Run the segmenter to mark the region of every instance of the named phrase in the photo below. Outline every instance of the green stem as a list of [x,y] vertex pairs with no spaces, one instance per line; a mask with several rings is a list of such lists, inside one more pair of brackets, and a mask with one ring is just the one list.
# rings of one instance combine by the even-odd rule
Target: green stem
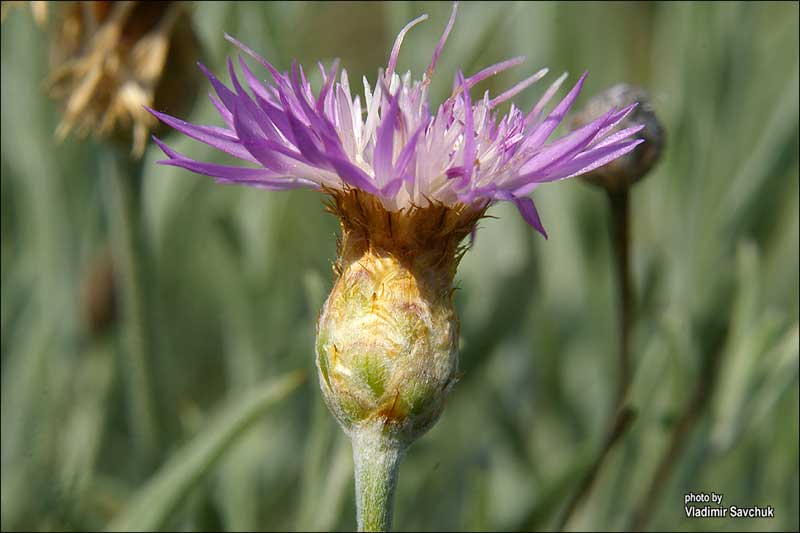
[[630,254],[631,245],[629,188],[625,186],[619,190],[607,190],[610,205],[612,242],[616,277],[619,320],[618,325],[618,362],[619,374],[616,394],[614,402],[614,415],[609,421],[604,444],[599,454],[586,472],[568,503],[557,524],[557,531],[563,531],[584,500],[589,496],[595,480],[613,448],[624,434],[635,416],[635,412],[624,404],[632,379],[632,362],[630,350],[630,339],[635,317],[633,285],[631,277]]
[[386,437],[382,430],[382,423],[377,423],[354,428],[351,434],[354,460],[358,531],[364,532],[391,531],[393,510],[393,499],[398,477],[399,466],[405,452],[405,446]]
[[145,249],[142,241],[141,214],[138,190],[141,180],[141,164],[131,162],[128,157],[109,148],[103,156],[103,174],[109,185],[109,215],[118,284],[120,290],[123,324],[124,355],[120,358],[125,381],[133,443],[144,470],[149,470],[154,464],[158,447],[158,428],[152,379],[152,345],[147,310],[147,286],[145,282],[143,263]]
[[634,311],[634,299],[630,263],[630,213],[629,190],[625,188],[620,191],[609,191],[608,195],[611,209],[612,227],[612,243],[615,260],[618,298],[619,320],[618,328],[619,336],[618,355],[619,373],[615,407],[618,411],[622,406],[632,378],[632,363],[630,351],[630,338],[635,318]]

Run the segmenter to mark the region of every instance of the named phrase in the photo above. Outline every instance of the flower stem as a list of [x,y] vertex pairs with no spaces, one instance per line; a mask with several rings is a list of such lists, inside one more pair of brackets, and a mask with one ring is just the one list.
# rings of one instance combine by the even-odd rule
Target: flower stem
[[355,480],[358,532],[390,531],[392,525],[393,499],[398,477],[399,466],[405,452],[405,445],[387,437],[382,430],[383,423],[379,421],[373,424],[367,424],[353,429],[351,433],[355,471]]
[[625,186],[619,190],[607,190],[611,214],[612,247],[614,258],[617,286],[619,318],[618,331],[618,363],[619,373],[613,415],[609,420],[604,444],[599,453],[582,478],[577,489],[568,502],[557,524],[557,531],[564,531],[570,520],[591,492],[595,480],[614,447],[625,434],[636,414],[631,408],[625,406],[625,401],[632,378],[632,365],[630,351],[630,336],[634,320],[634,298],[630,267],[630,211],[629,188]]
[[123,376],[127,382],[126,393],[133,441],[136,453],[145,471],[154,465],[158,446],[158,433],[152,376],[152,338],[150,332],[147,309],[147,288],[144,277],[144,246],[142,242],[141,213],[138,190],[141,179],[141,163],[131,161],[128,157],[110,148],[102,156],[102,171],[109,185],[109,218],[117,275],[120,285],[123,326],[123,340],[125,352],[121,359]]
[[630,336],[634,320],[634,299],[631,279],[630,264],[630,213],[629,188],[624,188],[620,191],[608,191],[612,221],[612,243],[615,260],[617,282],[619,314],[619,330],[618,361],[619,369],[618,384],[615,404],[617,411],[621,408],[631,381],[632,373],[632,365],[630,351]]

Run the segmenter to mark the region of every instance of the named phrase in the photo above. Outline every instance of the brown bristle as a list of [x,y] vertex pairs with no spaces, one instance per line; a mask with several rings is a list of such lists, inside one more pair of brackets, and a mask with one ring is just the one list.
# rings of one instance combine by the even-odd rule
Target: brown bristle
[[474,229],[476,224],[485,214],[488,205],[472,206],[461,204],[450,206],[431,201],[427,206],[414,206],[396,211],[388,211],[378,198],[361,190],[351,188],[343,190],[325,190],[332,196],[327,205],[328,211],[339,218],[343,234],[339,242],[339,259],[334,269],[338,276],[348,263],[359,259],[367,252],[379,256],[391,256],[413,271],[432,270],[451,281],[464,250],[461,243]]

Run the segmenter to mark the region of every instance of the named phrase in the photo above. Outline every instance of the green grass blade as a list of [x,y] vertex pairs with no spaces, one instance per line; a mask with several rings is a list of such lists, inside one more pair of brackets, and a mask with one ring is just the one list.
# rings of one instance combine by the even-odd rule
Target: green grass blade
[[223,454],[266,410],[285,398],[305,380],[305,372],[296,371],[263,385],[233,400],[216,414],[205,429],[173,456],[134,497],[126,509],[107,528],[111,531],[149,531],[162,529],[177,507]]

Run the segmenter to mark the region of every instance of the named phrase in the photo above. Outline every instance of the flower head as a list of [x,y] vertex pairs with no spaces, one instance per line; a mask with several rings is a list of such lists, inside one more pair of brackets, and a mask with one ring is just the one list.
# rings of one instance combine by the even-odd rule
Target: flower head
[[74,130],[81,138],[92,132],[99,137],[119,138],[132,143],[132,154],[138,158],[144,153],[149,131],[159,123],[143,106],[161,106],[187,110],[192,101],[191,94],[187,89],[197,74],[190,59],[197,55],[199,47],[186,6],[180,2],[97,1],[93,2],[72,2],[61,5],[54,26],[55,35],[51,47],[51,74],[48,83],[51,95],[63,102],[63,117],[55,133],[61,139]]
[[428,102],[428,89],[440,55],[455,21],[456,6],[421,81],[395,72],[400,47],[407,32],[427,16],[418,17],[403,28],[374,87],[364,79],[364,99],[352,93],[346,70],[337,75],[338,62],[326,70],[321,64],[322,88],[315,94],[301,66],[293,64],[290,72],[281,72],[242,43],[227,37],[271,73],[272,83],[261,82],[241,57],[239,63],[245,82],[240,81],[233,60],[228,60],[232,90],[201,65],[217,95],[210,97],[226,126],[194,125],[156,111],[150,111],[173,128],[245,162],[247,166],[220,165],[192,160],[155,139],[169,159],[161,162],[217,178],[218,182],[278,190],[306,187],[330,193],[329,209],[340,218],[342,233],[335,270],[338,278],[319,316],[316,349],[320,383],[326,403],[349,434],[376,431],[402,449],[434,424],[457,377],[459,323],[453,304],[453,279],[464,248],[462,243],[491,204],[498,201],[514,201],[526,222],[545,234],[529,193],[541,183],[567,178],[598,167],[632,150],[640,142],[629,138],[641,129],[637,126],[613,131],[634,106],[608,110],[599,118],[554,142],[546,143],[576,99],[586,74],[549,113],[544,110],[566,76],[552,84],[538,103],[527,113],[512,105],[505,117],[496,108],[547,74],[545,68],[497,96],[472,100],[471,89],[478,83],[523,61],[520,57],[504,61],[467,77],[458,72],[451,96],[432,112]]
[[437,204],[453,207],[466,206],[480,210],[497,201],[513,201],[527,223],[546,235],[532,200],[526,196],[540,184],[579,175],[601,166],[631,151],[641,141],[630,138],[641,128],[637,126],[613,131],[635,105],[610,109],[592,122],[553,142],[546,143],[574,103],[586,77],[586,73],[551,111],[544,111],[566,77],[558,78],[528,113],[514,106],[502,117],[496,108],[545,76],[548,69],[541,70],[496,97],[485,94],[474,102],[469,92],[476,84],[523,61],[519,57],[498,63],[468,77],[458,72],[451,96],[432,112],[428,100],[428,89],[441,52],[455,21],[456,5],[422,80],[413,80],[410,72],[400,77],[395,71],[400,47],[408,30],[428,17],[424,15],[404,26],[396,40],[385,71],[380,71],[374,87],[364,78],[364,98],[352,94],[346,70],[337,75],[338,61],[327,70],[320,64],[322,88],[315,94],[302,67],[293,62],[291,72],[282,72],[235,38],[227,38],[264,67],[271,75],[272,83],[261,82],[240,56],[239,63],[245,80],[242,84],[231,59],[228,63],[233,89],[228,88],[201,64],[217,95],[211,97],[226,127],[195,125],[156,111],[150,112],[175,129],[253,166],[230,166],[194,161],[156,140],[169,159],[161,162],[217,178],[218,182],[281,190],[302,187],[322,189],[336,195],[355,188],[377,198],[385,210],[393,212]]

